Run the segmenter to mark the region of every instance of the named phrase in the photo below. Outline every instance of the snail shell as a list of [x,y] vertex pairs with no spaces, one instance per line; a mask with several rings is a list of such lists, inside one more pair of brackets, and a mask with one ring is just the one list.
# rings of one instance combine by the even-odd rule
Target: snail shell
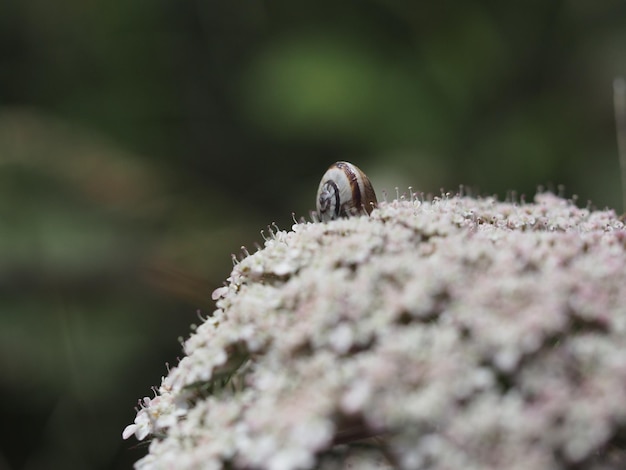
[[377,202],[374,190],[368,177],[356,166],[348,162],[340,161],[331,165],[323,176],[317,192],[317,212],[321,221],[327,221],[361,213],[363,209],[368,215],[372,211]]

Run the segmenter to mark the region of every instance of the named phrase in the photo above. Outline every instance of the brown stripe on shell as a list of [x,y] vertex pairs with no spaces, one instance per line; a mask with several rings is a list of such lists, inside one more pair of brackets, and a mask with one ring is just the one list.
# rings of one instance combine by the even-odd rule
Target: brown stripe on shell
[[364,204],[364,208],[368,215],[372,212],[374,208],[377,204],[377,199],[372,185],[368,177],[362,172],[361,173],[364,189],[365,196],[364,199],[368,204]]
[[[353,166],[345,162],[337,162],[336,165],[337,168],[344,172],[349,181],[352,195],[352,208],[356,208],[358,209],[362,206],[361,199],[361,191],[359,185],[359,176],[354,170]],[[346,212],[342,206],[341,212],[345,214]],[[364,176],[363,174],[361,171],[361,175]]]

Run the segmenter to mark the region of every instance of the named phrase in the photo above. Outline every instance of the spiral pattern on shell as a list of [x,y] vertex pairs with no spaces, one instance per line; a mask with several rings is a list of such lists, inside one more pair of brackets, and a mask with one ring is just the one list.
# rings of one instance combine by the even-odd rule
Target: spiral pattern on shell
[[318,189],[316,202],[318,218],[324,222],[365,212],[369,215],[377,203],[376,195],[369,179],[357,166],[345,161],[339,161],[330,166],[323,176]]

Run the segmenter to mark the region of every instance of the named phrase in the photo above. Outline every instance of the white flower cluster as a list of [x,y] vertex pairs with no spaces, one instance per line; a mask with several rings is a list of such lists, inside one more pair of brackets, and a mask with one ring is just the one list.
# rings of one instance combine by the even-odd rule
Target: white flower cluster
[[276,231],[261,250],[244,258],[234,268],[226,286],[214,291],[217,309],[184,344],[185,356],[163,380],[155,399],[146,399],[134,423],[124,430],[123,437],[151,438],[148,455],[136,463],[136,469],[251,468],[278,470],[317,468],[496,469],[626,468],[626,411],[626,229],[614,212],[584,210],[551,194],[539,194],[533,203],[521,204],[452,196],[431,201],[401,200],[380,204],[371,215],[322,223],[298,223],[288,232]]

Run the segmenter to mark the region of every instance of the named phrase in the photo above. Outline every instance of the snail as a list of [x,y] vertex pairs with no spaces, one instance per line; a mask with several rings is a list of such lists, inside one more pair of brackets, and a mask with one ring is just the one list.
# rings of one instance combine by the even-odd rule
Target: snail
[[322,178],[317,193],[317,214],[322,222],[358,214],[363,210],[369,215],[377,203],[376,195],[369,179],[358,167],[348,162],[340,161],[330,166]]

